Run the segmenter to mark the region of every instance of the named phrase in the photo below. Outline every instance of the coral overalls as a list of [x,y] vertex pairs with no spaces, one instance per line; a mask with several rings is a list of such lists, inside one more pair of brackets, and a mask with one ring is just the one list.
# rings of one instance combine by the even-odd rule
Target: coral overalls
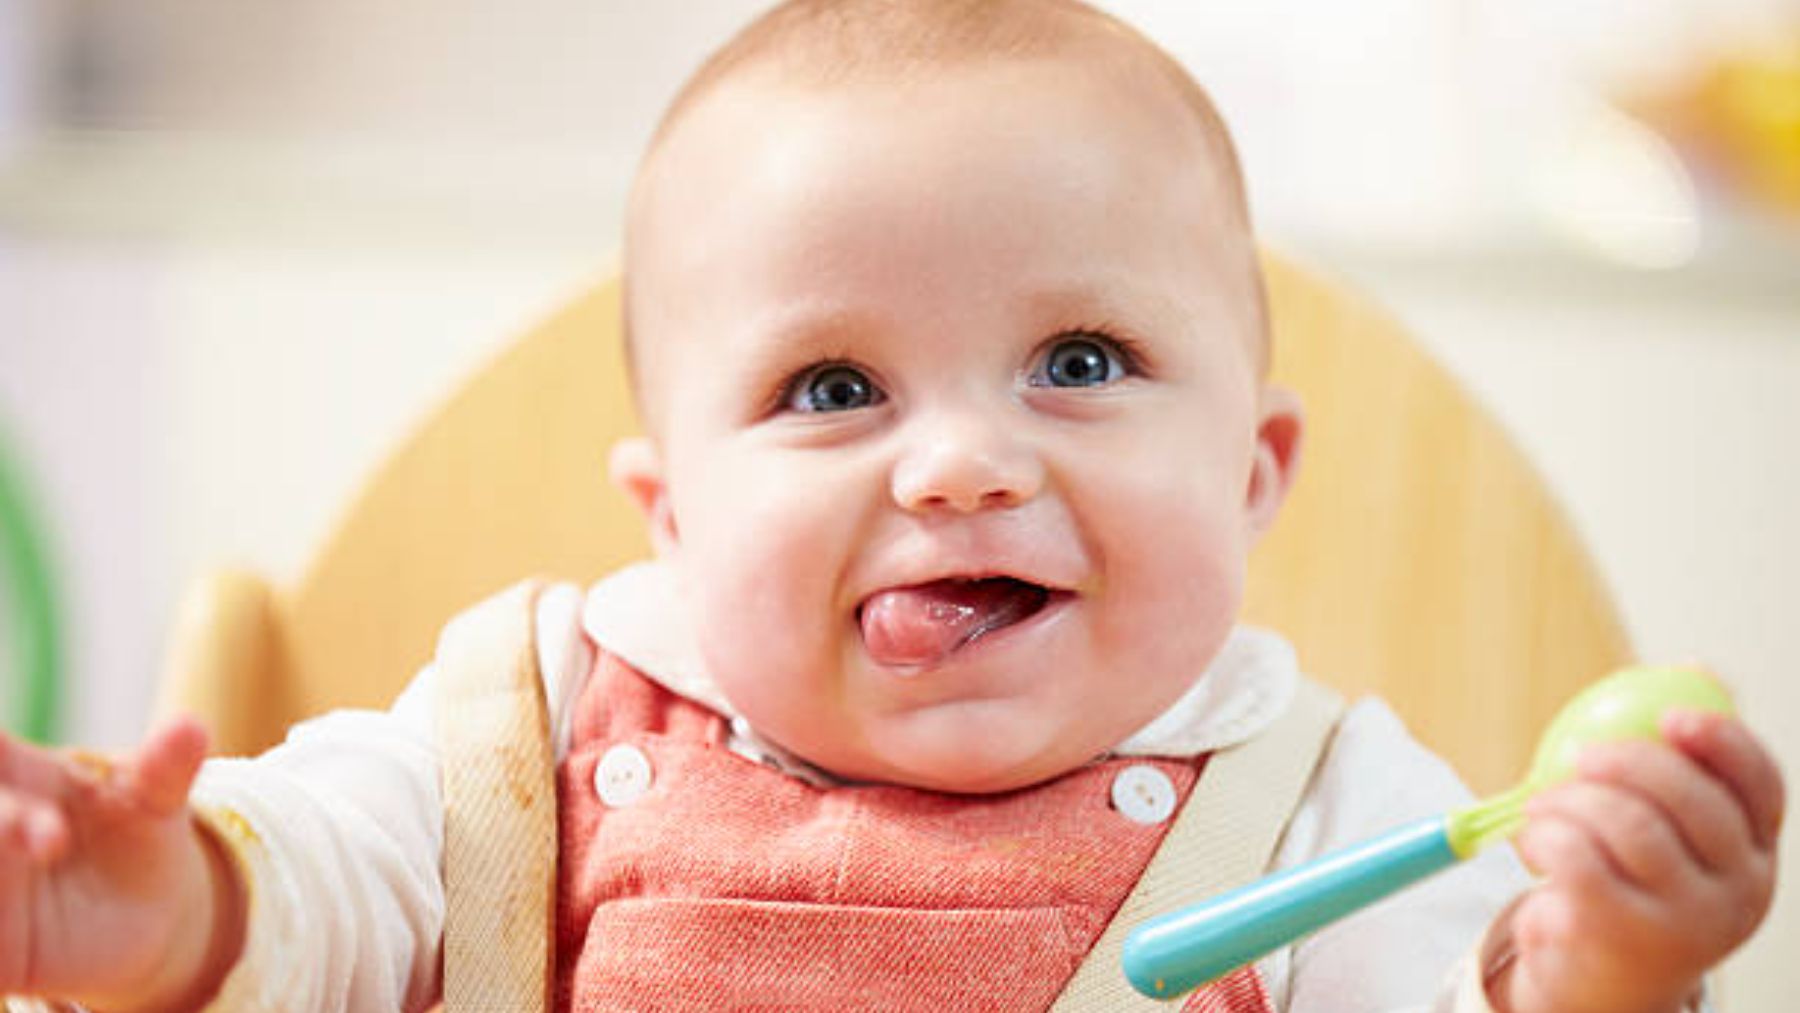
[[[1206,759],[1106,760],[1032,788],[992,796],[957,796],[884,785],[818,787],[729,750],[729,722],[601,652],[574,713],[573,746],[556,771],[561,844],[557,888],[555,1010],[733,1009],[1032,1010],[1049,1007],[1136,882],[1169,827],[1130,820],[1109,802],[1113,780],[1124,767],[1154,766],[1184,801],[1202,773]],[[1246,968],[1190,995],[1183,1009],[1227,1013],[1268,1013],[1271,1003],[1255,969]]]

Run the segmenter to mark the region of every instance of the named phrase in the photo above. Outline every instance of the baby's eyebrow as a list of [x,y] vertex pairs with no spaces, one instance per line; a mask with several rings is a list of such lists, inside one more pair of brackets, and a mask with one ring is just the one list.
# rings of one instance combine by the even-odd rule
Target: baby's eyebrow
[[742,367],[752,375],[783,374],[799,365],[850,357],[860,335],[866,335],[889,326],[876,315],[849,307],[791,305],[745,322],[733,344],[742,350]]
[[1145,327],[1166,326],[1192,313],[1192,307],[1184,307],[1178,299],[1161,285],[1147,284],[1132,274],[1120,271],[1097,278],[1090,274],[1078,278],[1050,281],[1033,286],[1027,298],[1030,311],[1035,319],[1068,321],[1072,318],[1091,317],[1095,319],[1075,319],[1075,323],[1090,325],[1115,321]]
[[[740,352],[738,364],[747,375],[780,377],[802,366],[839,359],[856,359],[858,349],[877,342],[884,334],[900,329],[902,324],[875,310],[826,299],[788,303],[745,321],[729,343]],[[1122,271],[1102,276],[1059,277],[1021,284],[1011,316],[1035,332],[1026,337],[1048,337],[1057,329],[1105,325],[1123,327],[1146,336],[1153,332],[1179,329],[1182,321],[1195,315],[1196,306],[1186,304],[1178,295]]]

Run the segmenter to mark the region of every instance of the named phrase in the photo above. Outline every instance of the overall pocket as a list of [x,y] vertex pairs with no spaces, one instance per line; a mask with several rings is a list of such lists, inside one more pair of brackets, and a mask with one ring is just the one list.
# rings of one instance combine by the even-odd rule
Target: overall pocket
[[576,1011],[737,1010],[862,1010],[983,1011],[1047,1009],[1080,961],[1060,908],[930,910],[727,899],[636,898],[606,903],[596,911],[573,967],[561,970],[568,1008]]

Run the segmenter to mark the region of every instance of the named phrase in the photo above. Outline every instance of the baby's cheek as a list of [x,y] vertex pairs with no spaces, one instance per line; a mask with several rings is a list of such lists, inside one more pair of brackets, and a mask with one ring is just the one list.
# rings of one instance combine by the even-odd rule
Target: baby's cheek
[[694,634],[709,656],[725,651],[745,659],[756,659],[764,666],[782,664],[797,652],[814,622],[806,609],[800,572],[805,562],[756,551],[755,547],[739,545],[712,557],[711,564],[698,568],[699,587],[695,596],[701,604],[696,613]]
[[1110,553],[1131,561],[1148,579],[1180,587],[1186,596],[1204,596],[1230,590],[1240,583],[1245,551],[1242,504],[1216,485],[1185,474],[1169,474],[1170,467],[1121,492],[1107,508],[1114,544]]
[[1137,500],[1137,513],[1130,523],[1116,527],[1115,542],[1108,550],[1107,584],[1123,608],[1114,613],[1122,638],[1155,638],[1162,646],[1166,662],[1179,664],[1191,654],[1211,652],[1235,620],[1243,593],[1245,560],[1243,541],[1230,519],[1213,501],[1177,486]]
[[763,670],[791,668],[820,651],[830,613],[837,540],[829,528],[796,510],[795,505],[745,494],[738,497],[733,510],[718,517],[704,535],[687,540],[682,555],[691,600],[697,601],[694,632],[711,664],[715,656],[734,655],[739,668],[752,661]]

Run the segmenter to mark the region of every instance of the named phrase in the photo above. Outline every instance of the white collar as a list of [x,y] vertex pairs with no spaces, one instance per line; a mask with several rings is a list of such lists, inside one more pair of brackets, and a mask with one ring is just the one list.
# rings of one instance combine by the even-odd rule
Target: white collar
[[[1188,691],[1162,714],[1114,748],[1115,755],[1191,756],[1241,743],[1268,727],[1289,706],[1299,679],[1294,651],[1282,637],[1267,630],[1239,625]],[[702,704],[732,721],[735,734],[754,741],[754,735],[705,669],[680,602],[673,568],[660,562],[645,562],[622,568],[590,587],[582,612],[582,627],[591,639],[673,693]],[[763,755],[772,752],[766,744],[756,744]]]

